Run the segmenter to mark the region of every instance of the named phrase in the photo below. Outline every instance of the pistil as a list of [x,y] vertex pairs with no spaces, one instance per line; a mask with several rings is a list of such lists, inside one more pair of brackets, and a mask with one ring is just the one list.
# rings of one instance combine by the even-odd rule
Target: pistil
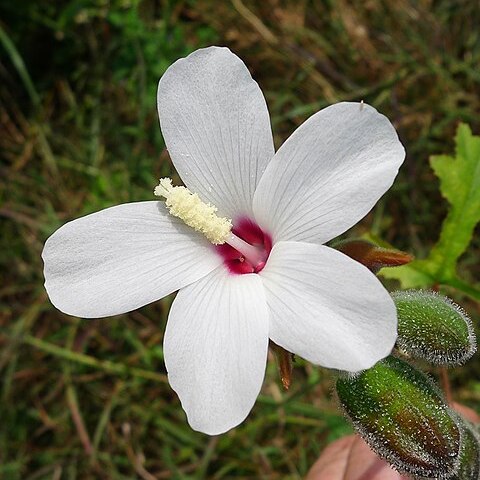
[[165,204],[170,214],[180,219],[186,224],[202,234],[215,246],[217,251],[224,259],[225,263],[233,273],[259,273],[265,265],[272,246],[270,236],[266,234],[253,222],[247,219],[237,219],[235,229],[231,220],[217,215],[217,208],[209,203],[203,202],[196,193],[193,193],[183,186],[173,186],[171,178],[162,178],[154,191],[154,195],[165,198]]
[[264,248],[260,248],[256,246],[250,244],[245,241],[237,236],[233,233],[230,233],[225,242],[242,254],[245,260],[254,267],[255,271],[256,270],[265,263],[268,255]]
[[173,186],[170,178],[162,178],[154,191],[155,196],[165,197],[165,204],[171,214],[179,218],[186,224],[204,235],[212,244],[217,245],[225,243],[226,239],[232,231],[232,223],[230,219],[216,216],[217,208],[211,204],[203,202],[196,193],[190,192],[186,187],[180,186]]

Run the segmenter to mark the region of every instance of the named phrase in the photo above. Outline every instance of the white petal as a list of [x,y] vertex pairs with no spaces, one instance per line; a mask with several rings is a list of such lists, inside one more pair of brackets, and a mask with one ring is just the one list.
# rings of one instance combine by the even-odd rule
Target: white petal
[[231,275],[222,267],[203,279],[183,289],[177,294],[170,311],[164,342],[164,355],[170,383],[179,396],[192,428],[211,435],[222,433],[236,426],[244,420],[252,408],[261,388],[265,371],[268,346],[268,313],[261,279],[255,274]]
[[127,312],[161,298],[205,276],[221,263],[221,259],[213,250],[208,241],[168,213],[162,202],[140,202],[115,206],[67,223],[58,230],[47,240],[42,255],[44,262],[45,287],[53,304],[64,313],[82,317],[103,317]]
[[270,315],[270,338],[285,349],[319,365],[353,372],[368,368],[389,354],[396,339],[396,309],[390,296],[380,282],[368,269],[341,253],[326,246],[297,242],[281,242],[274,245],[266,266],[259,275],[263,278]]
[[404,158],[404,150],[393,127],[387,118],[368,105],[356,103],[338,103],[322,110],[311,117],[297,129],[278,151],[266,170],[255,193],[253,210],[258,223],[273,235],[274,241],[287,240],[308,241],[324,243],[342,233],[364,217],[391,185]]
[[158,89],[158,108],[162,132],[168,149],[176,169],[189,189],[199,194],[200,198],[217,206],[221,214],[234,218],[251,213],[251,205],[256,186],[274,153],[273,142],[268,111],[262,92],[243,62],[227,48],[212,47],[198,50],[187,57],[174,63],[161,78]]

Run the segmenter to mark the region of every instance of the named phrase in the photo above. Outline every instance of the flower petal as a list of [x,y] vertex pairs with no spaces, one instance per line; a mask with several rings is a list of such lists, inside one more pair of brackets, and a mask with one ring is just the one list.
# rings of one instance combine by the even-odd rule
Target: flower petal
[[213,250],[208,241],[168,213],[162,203],[153,201],[118,205],[67,223],[58,230],[47,240],[42,255],[44,262],[45,287],[53,304],[64,313],[82,317],[103,317],[127,312],[159,299],[203,277],[217,267],[222,260]]
[[356,103],[338,103],[322,110],[311,117],[297,129],[278,151],[266,170],[258,186],[253,203],[255,217],[259,224],[273,235],[275,241],[285,240],[308,241],[324,243],[342,233],[364,217],[391,185],[405,156],[404,149],[393,127],[387,118],[368,105]]
[[244,420],[252,408],[261,388],[265,371],[268,346],[268,311],[261,279],[256,274],[231,275],[222,266],[203,279],[183,289],[177,294],[170,311],[164,342],[164,355],[170,383],[179,396],[192,428],[211,435],[222,433],[236,426]]
[[227,48],[211,47],[196,51],[184,59],[180,59],[169,68],[160,80],[158,90],[158,108],[162,133],[173,162],[186,186],[203,200],[208,201],[218,207],[220,213],[234,219],[251,213],[251,206],[255,189],[268,163],[275,154],[268,111],[264,97],[258,85],[252,78],[245,64]]
[[270,338],[285,349],[319,365],[353,372],[368,368],[389,354],[395,342],[397,321],[395,307],[390,296],[377,278],[365,267],[339,252],[326,246],[297,242],[281,242],[274,245],[266,266],[259,274],[263,280],[270,313]]

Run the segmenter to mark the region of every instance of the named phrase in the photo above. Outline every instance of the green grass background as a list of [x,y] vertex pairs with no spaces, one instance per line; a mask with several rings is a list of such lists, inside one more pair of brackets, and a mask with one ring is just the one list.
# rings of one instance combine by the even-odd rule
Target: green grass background
[[[83,320],[62,315],[50,305],[43,288],[41,253],[44,240],[65,221],[117,203],[152,199],[152,189],[159,177],[173,173],[158,126],[155,101],[157,80],[173,61],[204,45],[227,45],[245,61],[267,97],[277,147],[310,115],[333,101],[364,99],[392,119],[407,150],[407,159],[393,188],[351,234],[371,233],[422,258],[436,240],[446,207],[428,163],[429,154],[452,152],[454,132],[459,121],[469,122],[475,134],[480,132],[480,5],[472,0],[419,0],[232,1],[74,0],[55,1],[3,0],[0,6],[0,425],[0,479],[219,479],[232,478],[301,479],[327,443],[351,430],[332,399],[333,373],[297,360],[292,388],[283,392],[273,359],[269,363],[262,394],[247,421],[223,436],[212,438],[190,430],[178,400],[166,381],[161,340],[171,297],[129,314],[101,320]],[[455,398],[477,409],[480,405],[479,356],[450,374]],[[463,277],[475,283],[480,277],[479,233],[460,264]],[[447,292],[462,303],[478,325],[479,305]]]

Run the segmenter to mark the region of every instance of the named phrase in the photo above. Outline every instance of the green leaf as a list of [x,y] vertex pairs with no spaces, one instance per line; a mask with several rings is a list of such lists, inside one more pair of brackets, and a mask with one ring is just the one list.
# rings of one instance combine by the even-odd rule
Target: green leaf
[[384,268],[379,272],[384,278],[398,280],[400,281],[402,288],[407,289],[421,287],[427,287],[432,285],[435,283],[435,279],[422,269],[422,263],[425,261],[419,260],[415,260],[409,264],[393,268]]
[[426,287],[436,284],[449,285],[462,291],[473,298],[480,299],[480,289],[470,286],[457,277],[457,263],[459,258],[466,250],[470,244],[475,227],[480,221],[480,136],[473,136],[468,124],[459,124],[455,140],[456,145],[455,156],[441,155],[431,157],[431,165],[440,182],[440,189],[443,196],[450,203],[448,214],[443,223],[439,239],[427,258],[423,260],[417,260],[407,265],[393,269],[382,270],[381,274],[385,277],[400,280],[403,288]]
[[450,205],[449,213],[443,224],[439,241],[432,251],[429,257],[431,261],[437,268],[437,277],[442,278],[451,278],[455,276],[456,270],[456,264],[460,256],[467,248],[471,241],[475,226],[480,220],[480,137],[472,135],[470,128],[464,124],[460,124],[457,131],[456,140],[456,158],[444,155],[431,157],[431,165],[435,173],[440,178],[440,189],[443,195],[448,201]]

